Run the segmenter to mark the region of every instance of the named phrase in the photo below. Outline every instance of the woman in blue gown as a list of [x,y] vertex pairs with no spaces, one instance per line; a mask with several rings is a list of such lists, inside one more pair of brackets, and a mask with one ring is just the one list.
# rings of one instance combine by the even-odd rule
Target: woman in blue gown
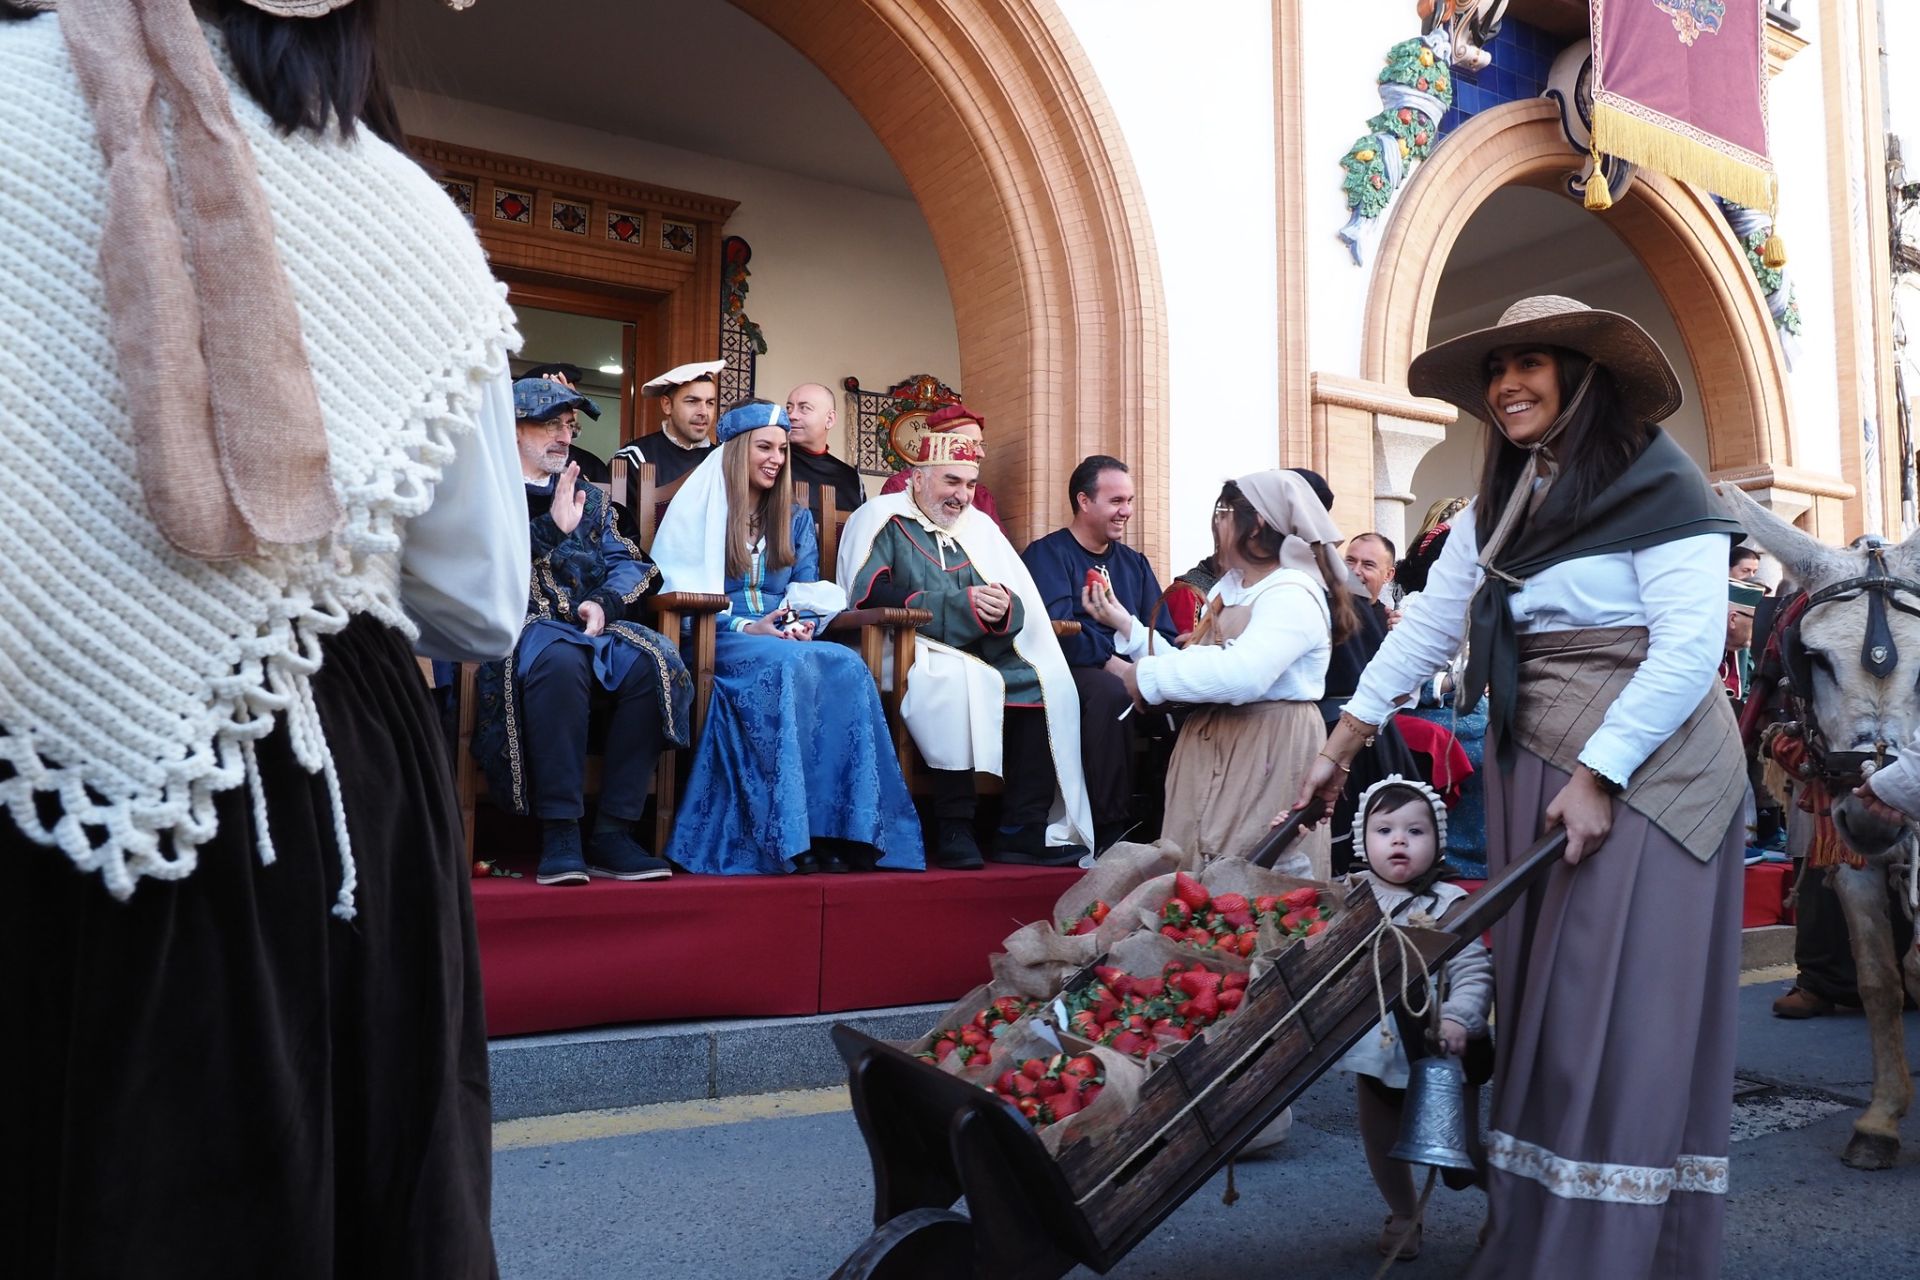
[[924,869],[921,826],[898,766],[873,677],[855,651],[839,644],[814,642],[814,636],[846,602],[843,590],[820,580],[818,541],[812,514],[793,503],[788,462],[789,420],[778,406],[755,401],[728,412],[717,424],[718,445],[685,482],[669,507],[652,550],[668,591],[725,592],[732,604],[718,619],[715,673],[709,710],[666,857],[696,874],[741,874],[844,869],[845,842],[868,846],[873,864],[882,869]]

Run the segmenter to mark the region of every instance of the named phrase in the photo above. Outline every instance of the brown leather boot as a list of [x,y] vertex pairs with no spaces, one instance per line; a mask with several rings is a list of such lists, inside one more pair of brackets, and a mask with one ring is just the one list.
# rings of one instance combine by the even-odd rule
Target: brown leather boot
[[1796,985],[1772,1003],[1772,1011],[1775,1017],[1797,1020],[1829,1015],[1834,1012],[1835,1006],[1831,1001]]

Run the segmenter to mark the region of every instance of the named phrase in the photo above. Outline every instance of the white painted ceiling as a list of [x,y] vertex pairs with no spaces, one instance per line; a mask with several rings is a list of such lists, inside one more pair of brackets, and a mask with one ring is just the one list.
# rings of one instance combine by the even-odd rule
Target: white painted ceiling
[[905,180],[869,126],[820,70],[781,38],[723,0],[485,0],[460,13],[428,0],[403,0],[389,9],[389,68],[396,81],[413,89],[910,199]]

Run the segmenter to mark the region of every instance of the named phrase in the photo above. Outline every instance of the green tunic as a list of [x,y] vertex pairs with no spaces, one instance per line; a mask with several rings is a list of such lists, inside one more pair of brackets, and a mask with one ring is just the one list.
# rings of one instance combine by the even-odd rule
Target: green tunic
[[995,668],[1004,679],[1008,707],[1041,707],[1044,703],[1038,672],[1014,649],[1014,639],[1024,624],[1024,605],[1018,593],[1012,595],[1010,610],[998,625],[988,626],[975,611],[967,589],[987,584],[960,545],[927,522],[895,515],[876,535],[868,556],[848,590],[852,607],[909,607],[931,611],[934,620],[920,628],[921,634],[970,654]]

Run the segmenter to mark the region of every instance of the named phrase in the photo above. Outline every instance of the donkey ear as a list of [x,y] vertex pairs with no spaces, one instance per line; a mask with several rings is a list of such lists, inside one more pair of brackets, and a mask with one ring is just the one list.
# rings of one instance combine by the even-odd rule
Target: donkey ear
[[1801,585],[1811,584],[1840,566],[1842,554],[1766,509],[1733,484],[1724,482],[1713,486],[1727,514],[1745,528],[1750,539],[1758,543],[1780,561],[1788,576]]

